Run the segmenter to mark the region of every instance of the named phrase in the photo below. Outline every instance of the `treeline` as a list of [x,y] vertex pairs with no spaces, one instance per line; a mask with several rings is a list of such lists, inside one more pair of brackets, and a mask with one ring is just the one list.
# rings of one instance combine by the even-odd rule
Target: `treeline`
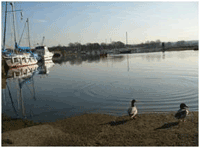
[[126,48],[124,47],[133,48],[141,48],[139,47],[146,48],[160,48],[164,46],[167,47],[173,47],[190,46],[198,46],[198,41],[185,41],[183,40],[175,42],[161,42],[159,39],[155,41],[146,41],[146,42],[134,45],[125,45],[123,42],[119,41],[113,42],[106,44],[108,43],[100,43],[102,44],[96,43],[92,43],[82,44],[78,42],[73,43],[69,43],[68,46],[64,46],[58,45],[60,46],[49,47],[50,52],[51,51],[54,51],[59,50],[57,51],[75,52],[87,51],[98,50],[107,50],[119,48]]
[[102,44],[96,43],[90,43],[84,44],[82,45],[81,43],[77,42],[73,43],[69,43],[68,46],[61,46],[61,45],[54,47],[49,47],[49,50],[52,51],[56,50],[63,51],[72,51],[76,52],[83,51],[102,50],[106,49],[111,50],[109,49],[123,48],[127,47],[130,48],[147,46],[150,47],[160,47],[161,45],[161,41],[159,40],[155,40],[157,41],[147,41],[147,42],[135,45],[125,45],[123,42],[119,41],[114,42],[114,41],[110,43],[106,44],[108,43],[100,43]]
[[150,48],[152,47],[157,48],[162,46],[169,47],[176,47],[191,46],[198,46],[198,41],[185,41],[183,40],[175,42],[162,42],[159,40],[155,40],[157,41],[147,41],[144,43],[139,44],[134,47],[150,47]]
[[135,47],[161,47],[161,43],[162,44],[160,40],[155,40],[157,41],[147,41],[143,43],[135,45]]
[[[61,45],[54,47],[49,47],[50,52],[51,51],[58,50],[72,51],[76,52],[75,51],[79,52],[77,51],[88,51],[97,50],[112,49],[121,48],[125,48],[126,46],[124,43],[120,41],[116,41],[118,42],[113,42],[108,44],[106,43],[100,43],[102,44],[96,43],[89,43],[82,45],[81,43],[77,42],[73,43],[69,43],[69,45],[67,46],[61,46]],[[128,45],[127,47],[129,47],[132,45]]]

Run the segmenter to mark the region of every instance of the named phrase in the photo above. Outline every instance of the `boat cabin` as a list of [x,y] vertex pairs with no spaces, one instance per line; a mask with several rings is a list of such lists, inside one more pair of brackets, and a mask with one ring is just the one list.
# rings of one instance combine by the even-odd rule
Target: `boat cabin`
[[53,55],[54,54],[49,51],[47,46],[37,46],[34,50],[34,54],[35,52],[38,56],[39,57],[38,60],[48,60],[52,59]]
[[39,55],[43,56],[44,55],[49,52],[47,47],[45,46],[37,46],[34,51],[35,52]]

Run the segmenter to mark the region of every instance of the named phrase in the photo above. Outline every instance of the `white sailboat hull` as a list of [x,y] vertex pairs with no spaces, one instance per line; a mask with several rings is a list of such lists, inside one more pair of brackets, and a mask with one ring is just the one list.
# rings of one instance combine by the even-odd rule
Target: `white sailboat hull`
[[28,54],[15,54],[17,55],[5,56],[4,57],[5,61],[8,66],[8,67],[12,68],[19,67],[28,66],[37,64],[37,60],[33,57],[32,57]]

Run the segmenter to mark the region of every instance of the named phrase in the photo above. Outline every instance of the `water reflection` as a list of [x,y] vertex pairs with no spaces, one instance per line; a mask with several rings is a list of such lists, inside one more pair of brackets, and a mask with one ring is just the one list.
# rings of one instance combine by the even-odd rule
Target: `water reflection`
[[150,54],[148,55],[143,55],[142,57],[143,61],[145,59],[149,62],[153,61],[157,60],[155,61],[160,61],[162,57],[162,55],[160,54]]
[[54,66],[55,65],[53,61],[51,60],[47,60],[49,61],[45,61],[38,63],[38,67],[39,66],[37,70],[39,75],[41,75],[41,79],[43,76],[43,78],[47,76],[48,76],[49,72],[50,72],[50,68]]
[[[6,88],[7,88],[8,95],[12,105],[14,111],[17,117],[20,117],[19,113],[22,112],[22,118],[26,118],[26,111],[24,103],[23,92],[24,87],[26,87],[30,90],[30,94],[32,97],[32,99],[36,100],[35,96],[34,81],[33,77],[36,73],[38,66],[39,65],[31,65],[33,66],[29,66],[23,67],[10,69],[8,70],[5,79],[6,77],[6,81],[4,80],[6,84],[5,84],[6,86],[5,90],[3,92],[3,100],[5,105],[8,100],[5,98],[4,98],[6,95]],[[11,88],[12,88],[14,84],[13,82],[15,82],[15,90],[17,90],[18,91],[13,94],[11,92]],[[12,100],[17,96],[17,105],[15,104],[16,100]],[[17,108],[15,107],[16,105],[17,107]]]
[[[35,101],[37,100],[36,97],[35,93],[34,78],[35,75],[45,76],[49,74],[49,70],[54,64],[52,60],[42,62],[35,65],[28,66],[16,68],[9,69],[4,73],[7,75],[3,75],[2,80],[2,99],[4,106],[6,106],[8,101],[11,102],[12,107],[15,114],[18,118],[27,118],[26,107],[24,101],[24,100],[31,99]],[[30,117],[33,116],[33,112],[29,106],[30,112],[29,110],[30,116]],[[26,98],[23,97],[23,94],[26,94]],[[27,98],[27,93],[29,93],[29,98]]]
[[162,59],[165,59],[165,52],[163,50],[162,55]]
[[[127,106],[132,98],[141,98],[138,106],[140,109],[140,113],[162,111],[175,111],[179,105],[180,102],[186,102],[190,107],[191,111],[195,111],[198,110],[198,87],[197,83],[198,79],[198,70],[197,65],[198,57],[197,52],[191,52],[186,52],[181,53],[173,52],[164,52],[128,54],[108,54],[107,56],[91,55],[75,55],[58,57],[54,57],[52,61],[47,61],[39,64],[35,67],[30,68],[25,67],[8,71],[6,77],[2,80],[3,86],[2,84],[3,110],[11,115],[17,113],[28,118],[29,115],[34,115],[31,119],[38,121],[39,120],[47,120],[52,121],[61,118],[75,115],[92,110],[91,112],[106,113],[114,115],[126,115]],[[20,86],[21,88],[21,93],[22,99],[20,99]],[[21,101],[21,105],[17,100]],[[36,90],[34,93],[34,87]]]
[[125,60],[126,58],[126,56],[124,55],[116,55],[118,54],[114,55],[115,54],[111,55],[110,55],[108,59],[108,60],[112,60],[114,62],[121,62]]
[[8,80],[13,79],[24,79],[32,76],[33,75],[33,71],[34,72],[37,70],[38,66],[39,65],[32,65],[30,66],[22,67],[10,69],[8,71],[6,77]]
[[83,54],[79,54],[77,55],[73,55],[58,57],[53,57],[53,59],[52,59],[54,63],[62,65],[67,63],[68,61],[70,64],[71,65],[80,65],[84,62],[93,63],[91,62],[99,63],[101,61],[106,62],[107,60],[110,61],[108,60],[115,62],[123,62],[121,61],[125,60],[125,56],[121,55],[114,54],[110,55],[91,55]]
[[[111,54],[100,56],[102,55],[91,55],[84,54],[80,54],[76,55],[71,55],[67,56],[53,57],[53,59],[52,59],[55,64],[65,65],[68,61],[70,64],[71,65],[80,65],[84,62],[90,63],[95,62],[95,63],[104,62],[109,62],[107,61],[116,62],[122,62],[128,58],[129,54]],[[159,62],[162,58],[164,61],[165,57],[165,52],[154,52],[156,53],[140,54],[142,53],[136,54],[134,54],[134,57],[140,57],[144,60],[147,60],[148,62],[155,61],[155,60]],[[179,55],[182,57],[184,56]]]

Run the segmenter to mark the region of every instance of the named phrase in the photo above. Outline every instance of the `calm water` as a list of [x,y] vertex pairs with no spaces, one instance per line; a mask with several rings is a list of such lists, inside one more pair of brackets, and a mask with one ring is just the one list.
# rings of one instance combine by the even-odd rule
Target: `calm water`
[[[164,52],[132,54],[110,55],[106,57],[93,56],[71,57],[59,59],[53,59],[53,62],[45,65],[39,65],[36,72],[32,78],[23,83],[22,88],[22,100],[19,99],[20,95],[19,82],[22,82],[17,79],[12,79],[12,72],[10,71],[11,76],[6,80],[8,86],[4,89],[2,89],[2,111],[13,117],[22,116],[22,112],[27,118],[36,121],[54,121],[61,118],[68,117],[85,113],[101,113],[121,116],[122,115],[127,115],[127,108],[129,107],[131,99],[135,99],[139,101],[136,105],[138,108],[140,114],[148,112],[161,112],[178,111],[180,103],[185,102],[189,107],[189,111],[198,111],[198,51],[182,51],[180,52]],[[10,90],[11,97],[10,98],[9,91]]]

